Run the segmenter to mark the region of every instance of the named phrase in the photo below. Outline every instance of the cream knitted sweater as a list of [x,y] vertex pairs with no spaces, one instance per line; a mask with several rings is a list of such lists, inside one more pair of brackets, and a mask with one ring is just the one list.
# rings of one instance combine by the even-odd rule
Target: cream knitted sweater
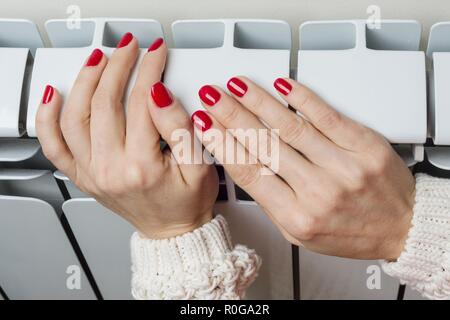
[[[261,261],[255,251],[241,245],[233,246],[225,218],[219,215],[215,219],[194,231],[175,238],[160,240],[143,239],[136,232],[131,239],[132,263],[132,294],[137,299],[239,299],[243,297],[246,289],[256,277]],[[431,299],[450,299],[450,180],[435,178],[419,173],[416,177],[416,199],[412,224],[404,250],[396,262],[381,262],[384,271],[419,292],[424,296]]]

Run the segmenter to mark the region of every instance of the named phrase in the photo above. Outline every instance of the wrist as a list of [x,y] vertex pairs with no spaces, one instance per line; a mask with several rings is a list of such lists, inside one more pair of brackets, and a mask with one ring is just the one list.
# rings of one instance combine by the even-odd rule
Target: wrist
[[176,221],[168,223],[151,224],[147,226],[138,227],[138,231],[141,237],[149,239],[164,239],[176,237],[193,231],[199,228],[212,220],[214,215],[212,210],[208,210],[207,212],[203,213],[188,221]]
[[397,234],[388,246],[389,248],[385,254],[383,259],[387,261],[396,261],[403,251],[406,243],[411,225],[413,214],[412,208],[408,213],[404,215],[402,221],[399,221],[398,226],[396,229]]
[[388,261],[396,261],[401,254],[404,250],[412,224],[413,214],[414,216],[415,190],[411,196],[406,207],[403,211],[404,213],[399,220],[398,220],[393,224],[394,228],[391,232],[391,236],[386,239],[388,239],[385,252],[382,256],[382,259]]

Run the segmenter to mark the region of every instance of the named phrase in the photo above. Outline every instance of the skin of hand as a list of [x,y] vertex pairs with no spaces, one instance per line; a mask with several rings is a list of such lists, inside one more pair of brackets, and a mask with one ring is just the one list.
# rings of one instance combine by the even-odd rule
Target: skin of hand
[[[350,119],[329,106],[308,88],[290,79],[279,78],[273,83],[280,95],[296,112],[292,111],[252,81],[244,77],[234,77],[227,84],[231,96],[216,86],[208,85],[201,88],[199,94],[206,111],[197,111],[194,115],[195,132],[204,145],[224,167],[231,178],[261,206],[290,242],[322,254],[359,259],[379,259],[394,260],[401,254],[411,223],[415,192],[415,180],[408,168],[386,140],[378,133]],[[270,166],[255,149],[249,148],[247,142],[232,129],[277,129],[276,135],[279,139],[279,165],[276,174],[264,174]],[[238,164],[226,161],[226,152],[235,152],[236,158],[243,157],[256,160]],[[267,132],[267,137],[259,140],[259,147],[270,149],[273,133]]]
[[127,32],[109,59],[98,49],[94,50],[81,69],[62,110],[62,98],[56,89],[48,85],[36,117],[37,134],[45,156],[79,188],[94,197],[102,204],[118,214],[134,225],[143,236],[154,239],[173,237],[193,230],[212,219],[214,203],[218,193],[218,176],[214,167],[206,164],[177,164],[169,150],[161,151],[160,142],[161,136],[171,148],[177,141],[172,140],[172,132],[181,128],[191,133],[192,140],[196,140],[192,124],[187,113],[160,81],[164,69],[167,52],[167,47],[162,39],[157,39],[145,54],[139,67],[137,78],[129,98],[126,118],[122,101],[130,73],[136,62],[139,51],[138,40]]

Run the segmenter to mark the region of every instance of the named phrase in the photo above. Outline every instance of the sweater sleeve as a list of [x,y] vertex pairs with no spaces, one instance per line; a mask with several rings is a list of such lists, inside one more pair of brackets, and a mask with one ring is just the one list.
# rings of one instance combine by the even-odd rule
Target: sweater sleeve
[[168,239],[156,240],[142,238],[137,232],[132,235],[131,242],[132,274],[132,294],[135,299],[143,300],[148,299],[166,300],[179,299],[206,299],[238,299],[243,298],[246,288],[254,281],[261,263],[259,256],[252,250],[242,245],[232,246],[230,234],[226,220],[223,216],[217,215],[213,220],[192,232],[176,237]]
[[450,299],[450,180],[432,177],[424,174],[416,174],[416,188],[415,205],[413,211],[412,225],[403,251],[396,262],[382,262],[383,270],[391,276],[399,278],[401,283],[407,285],[413,289],[418,291],[425,297],[431,299]]

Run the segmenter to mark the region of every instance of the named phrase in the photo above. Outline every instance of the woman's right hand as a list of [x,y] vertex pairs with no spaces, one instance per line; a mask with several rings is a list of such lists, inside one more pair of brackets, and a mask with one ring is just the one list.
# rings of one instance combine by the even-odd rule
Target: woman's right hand
[[[410,228],[414,202],[415,182],[409,170],[387,141],[378,133],[344,116],[332,108],[306,87],[290,79],[278,79],[273,83],[283,99],[304,116],[291,111],[248,78],[236,77],[228,82],[229,95],[216,86],[206,85],[198,92],[207,112],[199,111],[198,115],[208,126],[196,131],[205,146],[224,166],[230,177],[259,203],[290,241],[322,254],[361,259],[380,259],[395,260],[401,253]],[[229,161],[229,154],[235,154],[231,159],[250,159],[251,161],[240,163]],[[275,145],[278,140],[279,148],[265,153]],[[277,129],[278,133],[273,134],[267,129]],[[253,144],[249,137],[259,137]],[[266,175],[271,170],[277,174]]]
[[138,41],[130,33],[126,33],[109,59],[98,49],[94,50],[82,68],[61,111],[62,97],[54,87],[47,86],[36,119],[37,134],[45,155],[62,172],[83,191],[95,197],[98,201],[130,222],[147,238],[168,238],[192,231],[213,218],[213,207],[218,191],[218,177],[214,167],[203,163],[196,164],[178,163],[173,159],[169,150],[160,151],[160,135],[172,149],[179,142],[173,134],[178,129],[194,145],[193,127],[188,115],[183,108],[160,81],[165,65],[167,49],[162,39],[157,39],[144,56],[140,66],[137,79],[128,102],[127,118],[121,103],[129,76],[138,56]]

